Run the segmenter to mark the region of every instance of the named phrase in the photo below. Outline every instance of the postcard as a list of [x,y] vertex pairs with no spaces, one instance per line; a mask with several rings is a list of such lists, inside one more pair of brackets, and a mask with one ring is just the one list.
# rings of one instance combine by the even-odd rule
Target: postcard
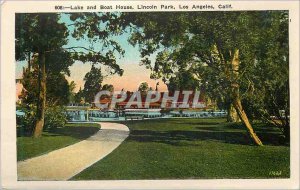
[[132,1],[23,1],[2,1],[1,9],[1,188],[6,189],[240,189],[299,189],[299,1]]

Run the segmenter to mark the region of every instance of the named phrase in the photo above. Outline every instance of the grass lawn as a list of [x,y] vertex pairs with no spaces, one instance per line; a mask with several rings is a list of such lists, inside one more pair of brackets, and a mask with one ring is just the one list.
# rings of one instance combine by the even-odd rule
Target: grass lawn
[[277,129],[261,124],[255,124],[256,131],[266,146],[260,147],[254,146],[248,136],[243,126],[235,124],[226,123],[224,119],[162,119],[160,120],[128,121],[123,123],[127,125],[130,129],[130,135],[119,147],[106,157],[80,173],[71,180],[131,179],[195,179],[218,178],[288,178],[290,174],[290,150],[289,145],[282,145],[282,137]]
[[42,137],[36,139],[29,137],[23,136],[19,134],[17,138],[17,159],[18,161],[41,155],[57,149],[65,147],[85,139],[96,133],[100,129],[98,124],[92,123],[81,123],[79,124],[68,124],[63,128],[58,128],[52,131],[44,132],[43,133]]

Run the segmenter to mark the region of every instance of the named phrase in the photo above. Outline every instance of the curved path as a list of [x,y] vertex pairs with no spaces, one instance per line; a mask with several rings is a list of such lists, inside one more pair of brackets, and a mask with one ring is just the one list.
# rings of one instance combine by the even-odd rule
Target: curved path
[[74,176],[80,172],[106,156],[110,153],[116,148],[128,137],[129,133],[128,127],[122,124],[105,122],[96,122],[101,125],[101,129],[97,133],[85,140],[79,142],[73,145],[68,146],[51,152],[47,154],[36,157],[23,161],[17,162],[17,168],[18,180],[67,180]]

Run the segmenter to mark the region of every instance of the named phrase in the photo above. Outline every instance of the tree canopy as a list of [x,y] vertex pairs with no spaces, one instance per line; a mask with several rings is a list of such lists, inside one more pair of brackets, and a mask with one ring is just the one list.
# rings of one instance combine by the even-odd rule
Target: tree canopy
[[[110,73],[122,75],[123,71],[116,62],[116,55],[123,56],[125,51],[112,36],[117,36],[126,32],[130,33],[129,43],[140,47],[141,63],[152,70],[151,79],[162,79],[168,86],[169,90],[189,90],[204,89],[207,96],[216,101],[220,107],[225,107],[229,110],[235,110],[237,115],[245,125],[250,135],[256,144],[263,145],[254,131],[248,118],[259,118],[267,121],[282,128],[286,137],[289,137],[289,85],[288,22],[288,11],[234,11],[222,12],[194,11],[192,12],[158,12],[154,14],[150,12],[127,12],[119,13],[115,12],[99,13],[63,13],[70,19],[69,23],[60,21],[62,14],[56,13],[42,13],[16,14],[16,61],[28,60],[28,68],[24,75],[24,87],[30,89],[31,102],[35,102],[37,109],[37,116],[35,136],[39,136],[43,128],[45,108],[49,102],[56,102],[65,103],[65,92],[72,92],[64,76],[70,74],[69,68],[76,60],[85,63],[91,63],[92,67],[90,72],[85,75],[85,88],[74,96],[75,100],[84,96],[88,102],[92,102],[96,93],[102,88],[101,84],[103,79],[99,65],[108,66]],[[89,46],[73,46],[68,43],[68,39],[83,40],[88,40]],[[147,92],[148,86],[144,83],[138,90]],[[29,88],[29,83],[36,83],[36,88]],[[150,56],[156,54],[156,59],[152,63]],[[56,85],[60,85],[62,91],[55,89]],[[63,96],[59,101],[53,97]],[[110,85],[104,88],[112,90]],[[93,44],[98,44],[97,49]]]
[[[273,67],[281,67],[288,68],[287,54],[288,48],[286,47],[288,15],[286,11],[241,11],[237,12],[163,12],[155,14],[149,13],[124,13],[122,17],[133,25],[134,31],[129,41],[134,45],[139,45],[143,64],[152,69],[153,73],[153,78],[162,78],[166,81],[173,77],[175,72],[182,70],[190,72],[199,80],[209,94],[234,106],[239,116],[246,126],[255,143],[261,145],[261,142],[253,130],[243,107],[242,102],[247,94],[252,93],[253,88],[249,88],[255,84],[254,77],[256,72],[269,73],[273,73]],[[150,62],[149,56],[154,53],[157,53],[155,64]],[[261,75],[260,82],[264,82],[267,75]],[[274,81],[287,81],[286,75],[283,80],[278,78]],[[275,58],[280,52],[280,59]],[[277,66],[264,65],[262,65],[267,63]],[[279,46],[282,42],[286,46]],[[269,77],[270,81],[275,78]]]
[[[76,59],[85,63],[88,62],[94,64],[102,64],[108,66],[111,74],[117,74],[122,75],[123,71],[116,62],[115,52],[119,52],[122,56],[124,52],[117,43],[109,38],[112,35],[120,33],[118,28],[114,27],[114,15],[110,13],[76,13],[68,14],[73,26],[74,26],[72,31],[69,30],[69,24],[60,21],[62,14],[58,13],[28,13],[24,14],[16,14],[16,29],[15,33],[16,43],[16,61],[28,60],[28,72],[31,72],[31,60],[34,55],[37,63],[36,69],[37,74],[27,74],[35,78],[37,86],[37,90],[33,97],[36,105],[36,122],[34,132],[34,137],[41,136],[44,124],[45,111],[47,100],[47,94],[52,92],[48,90],[52,88],[46,85],[55,85],[55,83],[50,82],[49,77],[64,79],[62,73],[69,74],[69,66],[73,64]],[[77,40],[88,38],[91,42],[101,44],[102,49],[96,50],[93,46],[85,47],[68,45],[68,38],[73,38]]]
[[85,101],[90,103],[94,101],[95,96],[101,89],[101,84],[103,80],[103,77],[101,73],[101,68],[96,68],[93,64],[92,67],[90,71],[85,75],[84,80],[85,82],[83,92],[85,99]]

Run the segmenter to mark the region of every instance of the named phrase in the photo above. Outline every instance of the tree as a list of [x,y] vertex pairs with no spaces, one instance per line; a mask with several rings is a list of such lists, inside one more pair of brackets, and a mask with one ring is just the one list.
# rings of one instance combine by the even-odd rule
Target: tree
[[102,90],[106,90],[110,92],[113,92],[114,90],[114,88],[112,84],[104,84],[102,88]]
[[48,57],[52,54],[58,51],[61,52],[61,47],[67,44],[68,31],[65,25],[58,22],[59,18],[59,14],[17,14],[16,17],[16,57],[17,60],[23,60],[25,56],[23,55],[30,53],[37,54],[38,70],[37,82],[38,90],[37,102],[36,121],[34,133],[34,137],[38,137],[41,136],[44,124],[44,120],[46,101],[46,80],[47,76],[46,69],[46,57]]
[[79,90],[77,93],[76,93],[74,97],[75,103],[78,103],[81,104],[85,102],[83,101],[84,99],[83,89],[82,91],[81,86]]
[[[37,69],[38,73],[36,77],[38,89],[36,100],[36,122],[33,135],[36,137],[40,137],[44,126],[44,121],[46,102],[47,86],[46,81],[50,71],[54,71],[55,73],[64,72],[66,68],[76,60],[97,64],[103,64],[111,68],[111,75],[116,73],[122,75],[123,71],[116,63],[114,53],[115,52],[125,53],[115,41],[109,39],[110,35],[118,33],[118,28],[111,27],[111,22],[114,22],[113,16],[109,13],[101,13],[97,14],[91,13],[68,14],[73,23],[68,25],[60,20],[61,14],[53,13],[30,13],[28,14],[16,14],[16,60],[19,61],[28,59],[28,65],[29,71],[32,66],[30,61],[31,55],[37,56],[36,57],[38,65]],[[72,37],[78,40],[85,38],[87,38],[95,43],[99,43],[103,46],[101,50],[96,50],[92,47],[68,46],[68,38]],[[69,35],[71,25],[74,27],[71,31],[72,36]],[[64,64],[66,61],[69,65]],[[109,51],[103,51],[105,49]]]
[[[59,56],[60,58],[54,58],[54,54],[47,55],[46,70],[47,74],[46,83],[47,88],[46,101],[46,106],[50,106],[63,105],[67,104],[69,102],[70,90],[72,83],[69,85],[67,79],[66,81],[65,75],[69,75],[69,71],[68,66],[73,63],[70,57],[64,57],[64,53],[60,52],[56,52],[55,56]],[[27,68],[23,70],[22,83],[24,88],[22,92],[22,98],[24,103],[29,104],[35,104],[37,100],[38,94],[38,69],[39,65],[36,57],[33,57],[30,62],[31,62],[31,68]],[[58,65],[53,69],[53,65]],[[59,59],[63,58],[63,60]]]
[[143,82],[139,85],[138,90],[139,91],[140,91],[142,95],[144,95],[145,96],[150,89],[149,90],[149,86],[147,82]]
[[72,80],[69,84],[69,104],[70,102],[73,103],[75,102],[75,97],[76,93],[74,91],[76,87],[76,83],[73,81]]
[[15,36],[17,43],[15,43],[15,59],[18,60],[27,60],[28,64],[28,68],[30,71],[31,65],[32,45],[34,39],[28,31],[33,31],[32,26],[30,23],[31,22],[33,17],[30,17],[26,15],[22,15],[18,14],[16,16],[15,25],[16,23],[15,32]]
[[177,90],[181,91],[186,90],[193,90],[191,91],[199,90],[200,87],[199,80],[194,77],[192,73],[188,70],[180,70],[180,71],[175,73],[175,76],[170,77],[170,78],[167,82],[168,91],[173,92]]
[[66,105],[69,103],[70,91],[70,86],[65,78],[66,77],[62,74],[52,75],[51,74],[50,72],[47,77],[47,81],[46,83],[47,87],[47,91],[46,98],[50,105],[54,106],[59,105]]
[[261,119],[269,123],[282,129],[287,142],[289,142],[290,133],[289,112],[289,56],[288,29],[289,17],[288,12],[284,11],[278,12],[271,12],[271,17],[265,20],[265,32],[260,35],[261,40],[259,45],[260,50],[256,59],[255,66],[248,70],[246,75],[249,80],[243,82],[241,86],[245,89],[250,89],[247,94],[244,95],[244,100],[247,105],[246,109],[248,113],[251,113],[253,117]]
[[96,95],[101,89],[101,84],[103,80],[103,77],[101,73],[101,68],[96,68],[93,64],[91,70],[87,73],[86,74],[84,78],[85,83],[84,86],[83,93],[86,101],[90,103],[93,102]]
[[[270,25],[266,26],[266,21],[271,21],[276,18],[272,15],[280,14],[280,11],[276,12],[269,11],[261,12],[194,12],[166,13],[168,12],[154,14],[146,13],[127,13],[123,14],[124,19],[136,28],[129,41],[133,44],[139,44],[141,50],[142,62],[149,67],[150,67],[157,78],[168,78],[179,68],[194,68],[194,73],[201,81],[201,83],[206,85],[206,89],[213,89],[219,93],[221,98],[224,97],[231,103],[237,112],[238,116],[242,120],[254,142],[258,145],[262,145],[261,141],[254,131],[250,123],[242,104],[242,95],[248,91],[241,92],[243,81],[247,81],[245,74],[250,69],[254,67],[259,55],[260,45],[264,40],[260,35],[274,26]],[[153,65],[148,57],[155,52],[158,52],[156,61]]]
[[[69,101],[70,91],[69,92],[70,87],[67,80],[65,78],[63,74],[54,75],[52,74],[48,74],[46,82],[47,87],[46,104],[48,106],[66,105]],[[27,72],[22,75],[24,76],[23,77],[22,84],[24,88],[22,91],[21,97],[23,101],[23,103],[28,105],[31,104],[35,104],[36,102],[36,98],[38,94],[37,82],[36,78],[33,77],[33,75],[37,76],[37,72]]]

